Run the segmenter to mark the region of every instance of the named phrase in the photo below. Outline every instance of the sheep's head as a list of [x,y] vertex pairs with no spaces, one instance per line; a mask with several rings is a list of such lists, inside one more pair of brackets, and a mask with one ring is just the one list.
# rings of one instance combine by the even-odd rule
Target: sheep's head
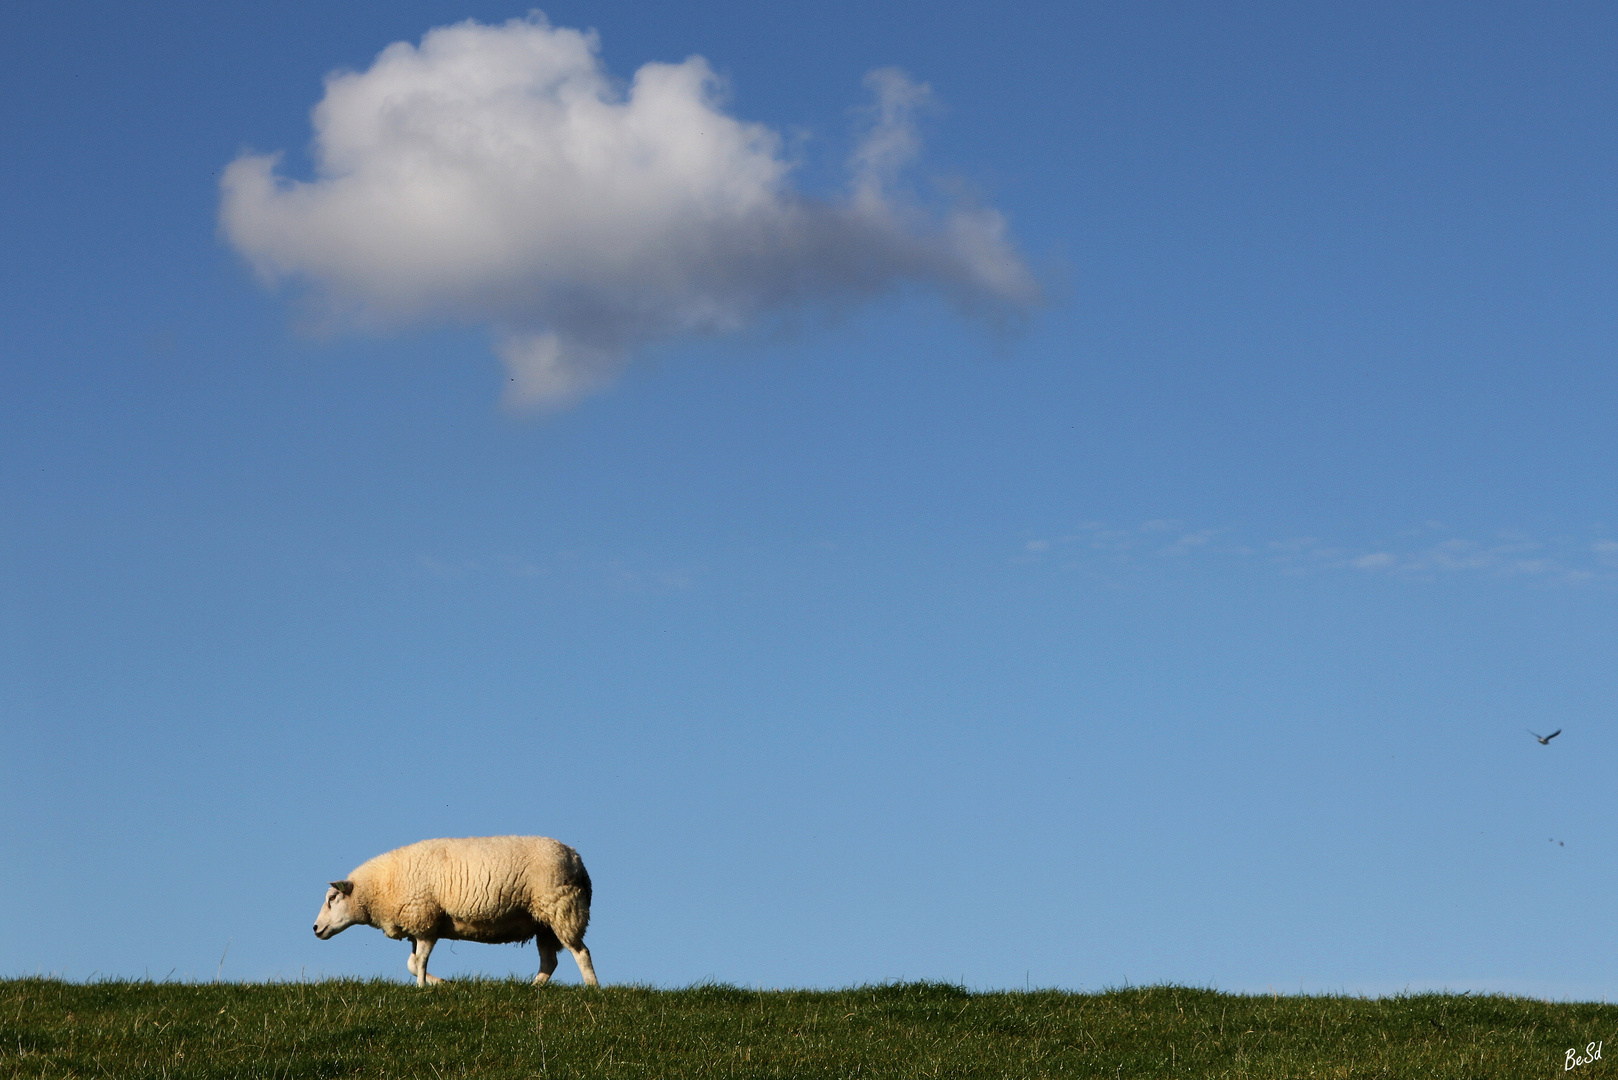
[[314,933],[323,940],[328,939],[349,927],[366,921],[364,909],[354,896],[354,886],[350,880],[331,882],[314,926]]

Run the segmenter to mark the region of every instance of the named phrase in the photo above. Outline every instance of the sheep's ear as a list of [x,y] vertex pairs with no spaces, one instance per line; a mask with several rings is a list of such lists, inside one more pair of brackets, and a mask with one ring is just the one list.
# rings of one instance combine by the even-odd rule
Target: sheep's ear
[[336,889],[341,893],[345,895],[351,895],[353,890],[353,882],[346,880],[330,882],[331,887]]

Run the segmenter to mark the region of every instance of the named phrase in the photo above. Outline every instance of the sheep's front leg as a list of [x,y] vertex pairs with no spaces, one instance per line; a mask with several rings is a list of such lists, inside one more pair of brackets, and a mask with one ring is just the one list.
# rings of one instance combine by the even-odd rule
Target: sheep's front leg
[[436,943],[436,939],[424,938],[415,938],[413,942],[413,951],[407,962],[407,968],[417,979],[418,987],[441,983],[442,979],[427,972],[428,959]]
[[538,943],[541,960],[541,964],[539,972],[533,980],[533,985],[542,985],[548,982],[558,965],[558,954],[555,948],[549,948],[543,943]]

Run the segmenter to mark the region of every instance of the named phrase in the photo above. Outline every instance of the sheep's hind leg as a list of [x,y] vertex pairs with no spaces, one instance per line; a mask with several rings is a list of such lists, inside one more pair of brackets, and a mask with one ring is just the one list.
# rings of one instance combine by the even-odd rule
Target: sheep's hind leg
[[418,987],[424,987],[431,984],[438,984],[445,981],[427,972],[428,959],[436,943],[436,939],[424,938],[415,938],[413,942],[413,952],[407,963],[407,969],[417,977]]
[[578,966],[585,985],[594,987],[599,985],[589,951],[584,945],[581,937],[574,941],[561,941],[574,958]]
[[558,955],[556,945],[540,939],[537,943],[541,961],[540,969],[533,981],[533,985],[539,986],[548,982],[558,965]]

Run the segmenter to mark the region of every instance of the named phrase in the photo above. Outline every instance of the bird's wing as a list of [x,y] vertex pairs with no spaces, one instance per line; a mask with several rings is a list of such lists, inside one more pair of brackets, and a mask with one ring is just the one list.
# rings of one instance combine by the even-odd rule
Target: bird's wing
[[1526,730],[1537,739],[1543,741],[1544,737],[1540,736],[1536,733],[1529,729],[1524,729]]
[[1549,740],[1554,738],[1562,732],[1562,729],[1557,729],[1557,730],[1544,738],[1547,743]]

